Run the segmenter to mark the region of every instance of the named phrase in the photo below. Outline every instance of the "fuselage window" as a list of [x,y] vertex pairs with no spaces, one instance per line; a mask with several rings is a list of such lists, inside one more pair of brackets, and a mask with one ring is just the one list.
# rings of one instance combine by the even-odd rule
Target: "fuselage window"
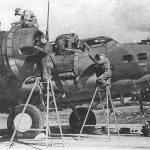
[[123,62],[132,62],[133,60],[133,55],[124,55],[123,58]]
[[146,53],[140,53],[138,54],[137,54],[139,62],[140,61],[149,59],[148,58],[148,54]]

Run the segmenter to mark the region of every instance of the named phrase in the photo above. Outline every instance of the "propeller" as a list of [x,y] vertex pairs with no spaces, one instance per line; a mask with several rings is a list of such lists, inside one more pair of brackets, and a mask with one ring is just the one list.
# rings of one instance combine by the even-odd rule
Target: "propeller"
[[93,64],[89,66],[81,75],[77,80],[76,82],[79,88],[83,88],[86,84],[86,82],[95,72],[94,68],[95,64]]
[[36,48],[32,46],[25,46],[27,47],[23,47],[18,50],[18,52],[22,55],[27,56],[31,56],[38,55],[38,54],[40,51]]
[[86,81],[95,73],[95,68],[94,70],[95,66],[96,65],[101,67],[99,63],[97,63],[93,57],[89,54],[88,53],[89,58],[94,62],[94,64],[90,65],[81,75],[76,82],[77,82],[78,87],[82,88],[86,85]]
[[59,90],[62,95],[64,95],[65,94],[63,86],[60,78],[55,64],[51,56],[50,57],[53,64],[53,69],[51,70],[51,74],[53,78],[53,79],[55,82],[55,83]]
[[102,66],[96,61],[95,60],[90,54],[88,54],[90,59],[95,63],[93,64],[95,64],[100,67]]

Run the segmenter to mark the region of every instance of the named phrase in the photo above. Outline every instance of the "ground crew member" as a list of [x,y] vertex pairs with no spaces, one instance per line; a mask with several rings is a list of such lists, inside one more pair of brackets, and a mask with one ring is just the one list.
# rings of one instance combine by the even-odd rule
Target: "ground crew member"
[[42,67],[42,73],[41,77],[45,79],[49,79],[48,78],[51,73],[51,70],[53,67],[52,63],[48,54],[52,54],[52,49],[51,45],[48,41],[48,39],[46,35],[42,35],[41,38],[41,43],[40,47],[38,46],[33,46],[45,55],[43,55],[42,64],[41,63]]
[[79,41],[78,48],[79,49],[83,52],[85,51],[86,48],[88,51],[91,51],[90,47],[87,43],[83,41]]
[[[109,84],[110,84],[108,80],[109,79],[110,79],[112,74],[111,67],[109,60],[104,54],[96,54],[95,57],[96,62],[100,65],[95,65],[95,69],[97,78],[97,81],[96,82],[98,87],[100,88],[104,88],[105,93],[106,91],[105,87]],[[111,102],[109,99],[108,104],[108,106],[110,110],[110,115],[113,115],[113,111]]]
[[[36,48],[44,54],[45,54],[44,57],[41,53],[42,58],[41,69],[42,67],[41,74],[41,79],[47,81],[47,80],[51,74],[53,67],[53,63],[50,56],[48,56],[52,54],[52,47],[50,43],[48,41],[48,37],[46,35],[42,35],[41,38],[41,43],[40,47],[38,46],[33,46]],[[43,82],[44,90],[47,91],[47,85],[48,84],[44,83]],[[63,98],[65,97],[65,93],[61,93],[61,97]],[[55,82],[57,87],[59,87],[56,82]]]
[[[76,49],[78,47],[78,43],[79,39],[77,35],[73,33],[69,34],[66,34],[60,35],[56,38],[55,42],[58,46],[60,50],[64,53],[67,53],[65,50],[66,49]],[[70,53],[71,52],[68,53],[69,55]]]
[[106,58],[104,54],[99,54],[101,55],[97,54],[95,55],[95,59],[97,62],[101,67],[102,68],[98,67],[101,71],[98,73],[97,74],[97,81],[96,81],[98,86],[101,87],[105,87],[109,84],[108,79],[111,78],[111,74],[112,74],[110,63],[108,58]]
[[68,34],[66,38],[67,38],[67,42],[69,50],[70,49],[75,49],[77,47],[79,39],[77,35],[74,33],[70,33],[72,34]]
[[26,28],[26,27],[39,28],[39,25],[38,25],[36,17],[33,12],[29,10],[24,10],[23,12],[20,8],[16,8],[18,9],[15,9],[15,14],[13,15],[18,16],[16,15],[21,16],[20,20],[13,23],[10,25],[15,26],[13,25],[17,26],[21,25],[21,27]]
[[60,35],[56,38],[55,42],[58,46],[60,50],[64,50],[67,46],[67,41],[66,34],[62,35]]

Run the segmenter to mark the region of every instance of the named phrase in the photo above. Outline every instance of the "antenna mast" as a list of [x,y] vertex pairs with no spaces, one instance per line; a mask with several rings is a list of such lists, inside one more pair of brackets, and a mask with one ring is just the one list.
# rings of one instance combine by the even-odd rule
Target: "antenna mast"
[[49,40],[49,0],[48,1],[48,6],[47,19],[47,24],[46,31],[46,35],[48,38],[48,42]]

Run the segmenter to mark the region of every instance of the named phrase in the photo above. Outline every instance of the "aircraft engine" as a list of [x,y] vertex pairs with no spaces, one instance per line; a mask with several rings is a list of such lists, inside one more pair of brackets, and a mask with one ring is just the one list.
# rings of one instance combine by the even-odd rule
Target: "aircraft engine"
[[[40,38],[43,33],[37,29],[35,28],[23,28],[13,27],[7,32],[0,32],[0,87],[1,85],[0,93],[3,93],[3,97],[5,97],[9,102],[8,106],[9,105],[17,105],[16,101],[18,101],[17,97],[19,97],[19,94],[22,95],[22,93],[17,91],[21,88],[21,87],[26,78],[30,77],[31,76],[36,76],[40,75],[40,72],[37,64],[39,58],[38,53],[33,53],[37,50],[33,47],[36,46],[40,46]],[[40,116],[40,110],[39,110],[34,106],[30,105],[29,104],[27,109],[29,109],[26,115],[29,120],[28,121],[28,128],[30,128],[30,126],[34,128],[43,128],[43,119],[41,114]],[[7,123],[8,129],[11,134],[13,131],[15,122],[20,115],[22,111],[23,105],[18,105],[15,109],[16,116],[14,116],[13,108],[9,115]],[[35,136],[38,132],[23,131],[23,135]],[[23,52],[30,53],[30,57],[29,55],[24,55]],[[26,121],[26,117],[24,120]],[[19,131],[22,132],[22,130]]]
[[43,33],[37,29],[35,28],[22,28],[14,27],[8,32],[0,32],[0,74],[5,80],[10,81],[11,81],[19,77],[27,77],[33,75],[33,66],[35,65],[36,57],[34,56],[25,56],[20,53],[20,49],[24,49],[27,51],[32,51],[34,47],[32,46],[40,44],[39,43],[39,38]]

